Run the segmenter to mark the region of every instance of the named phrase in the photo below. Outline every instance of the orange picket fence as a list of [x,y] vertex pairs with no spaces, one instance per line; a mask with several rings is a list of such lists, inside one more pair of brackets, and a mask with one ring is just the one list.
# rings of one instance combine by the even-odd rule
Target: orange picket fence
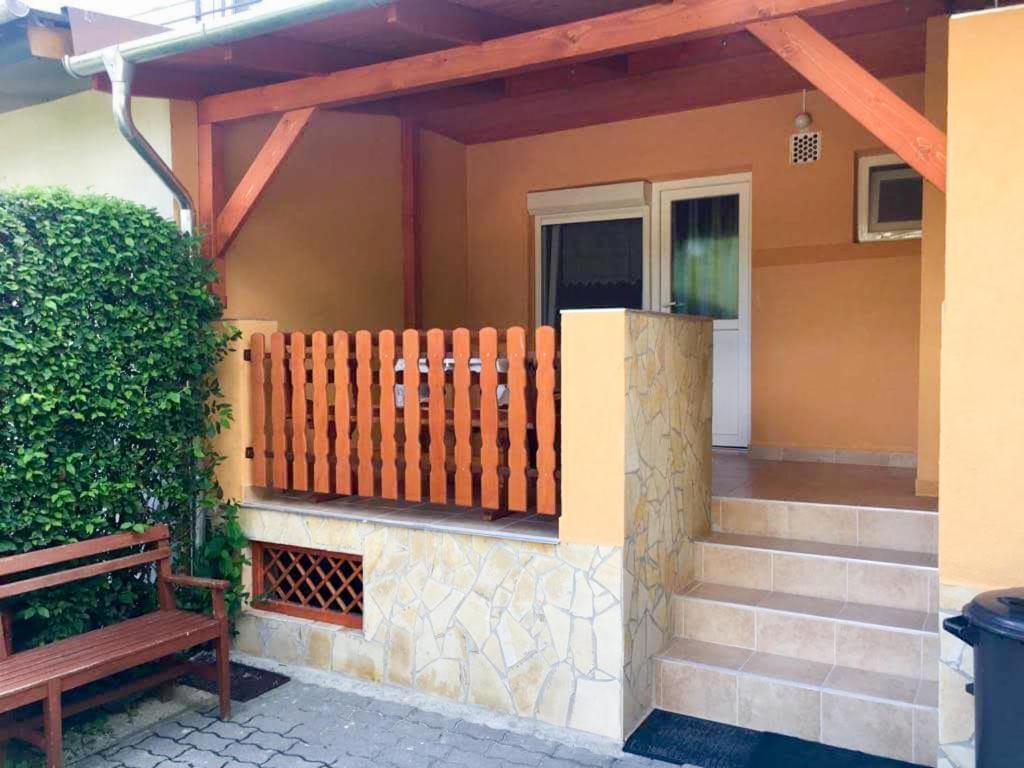
[[431,330],[333,332],[254,334],[250,340],[253,483],[272,489],[359,496],[554,515],[559,511],[559,390],[558,339],[553,327],[541,326],[530,335],[522,328]]

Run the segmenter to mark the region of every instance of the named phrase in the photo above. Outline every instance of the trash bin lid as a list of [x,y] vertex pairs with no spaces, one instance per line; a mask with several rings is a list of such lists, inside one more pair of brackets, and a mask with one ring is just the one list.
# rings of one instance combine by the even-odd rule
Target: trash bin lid
[[973,625],[980,629],[1012,639],[1024,641],[1024,587],[986,592],[975,597],[964,609],[964,613]]

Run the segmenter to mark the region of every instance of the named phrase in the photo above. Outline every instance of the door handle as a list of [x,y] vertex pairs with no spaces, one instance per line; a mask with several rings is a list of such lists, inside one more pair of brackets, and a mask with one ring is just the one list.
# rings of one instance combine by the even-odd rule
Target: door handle
[[680,306],[681,303],[677,301],[670,301],[672,302],[665,303],[661,305],[663,309],[667,309],[676,307]]

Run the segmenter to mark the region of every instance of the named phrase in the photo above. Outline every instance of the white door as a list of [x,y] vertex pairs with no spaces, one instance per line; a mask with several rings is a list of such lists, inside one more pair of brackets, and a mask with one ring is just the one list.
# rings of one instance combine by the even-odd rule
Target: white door
[[662,311],[713,317],[713,445],[748,448],[750,441],[750,347],[751,181],[749,173],[728,176],[654,184],[653,218],[654,262],[659,265],[660,305]]

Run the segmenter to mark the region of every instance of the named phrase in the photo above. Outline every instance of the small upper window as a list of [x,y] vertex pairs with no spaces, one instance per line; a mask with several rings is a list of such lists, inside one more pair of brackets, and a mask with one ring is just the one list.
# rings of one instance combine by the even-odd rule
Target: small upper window
[[858,242],[915,238],[920,238],[922,231],[922,207],[923,183],[921,175],[894,154],[860,157],[858,161]]

